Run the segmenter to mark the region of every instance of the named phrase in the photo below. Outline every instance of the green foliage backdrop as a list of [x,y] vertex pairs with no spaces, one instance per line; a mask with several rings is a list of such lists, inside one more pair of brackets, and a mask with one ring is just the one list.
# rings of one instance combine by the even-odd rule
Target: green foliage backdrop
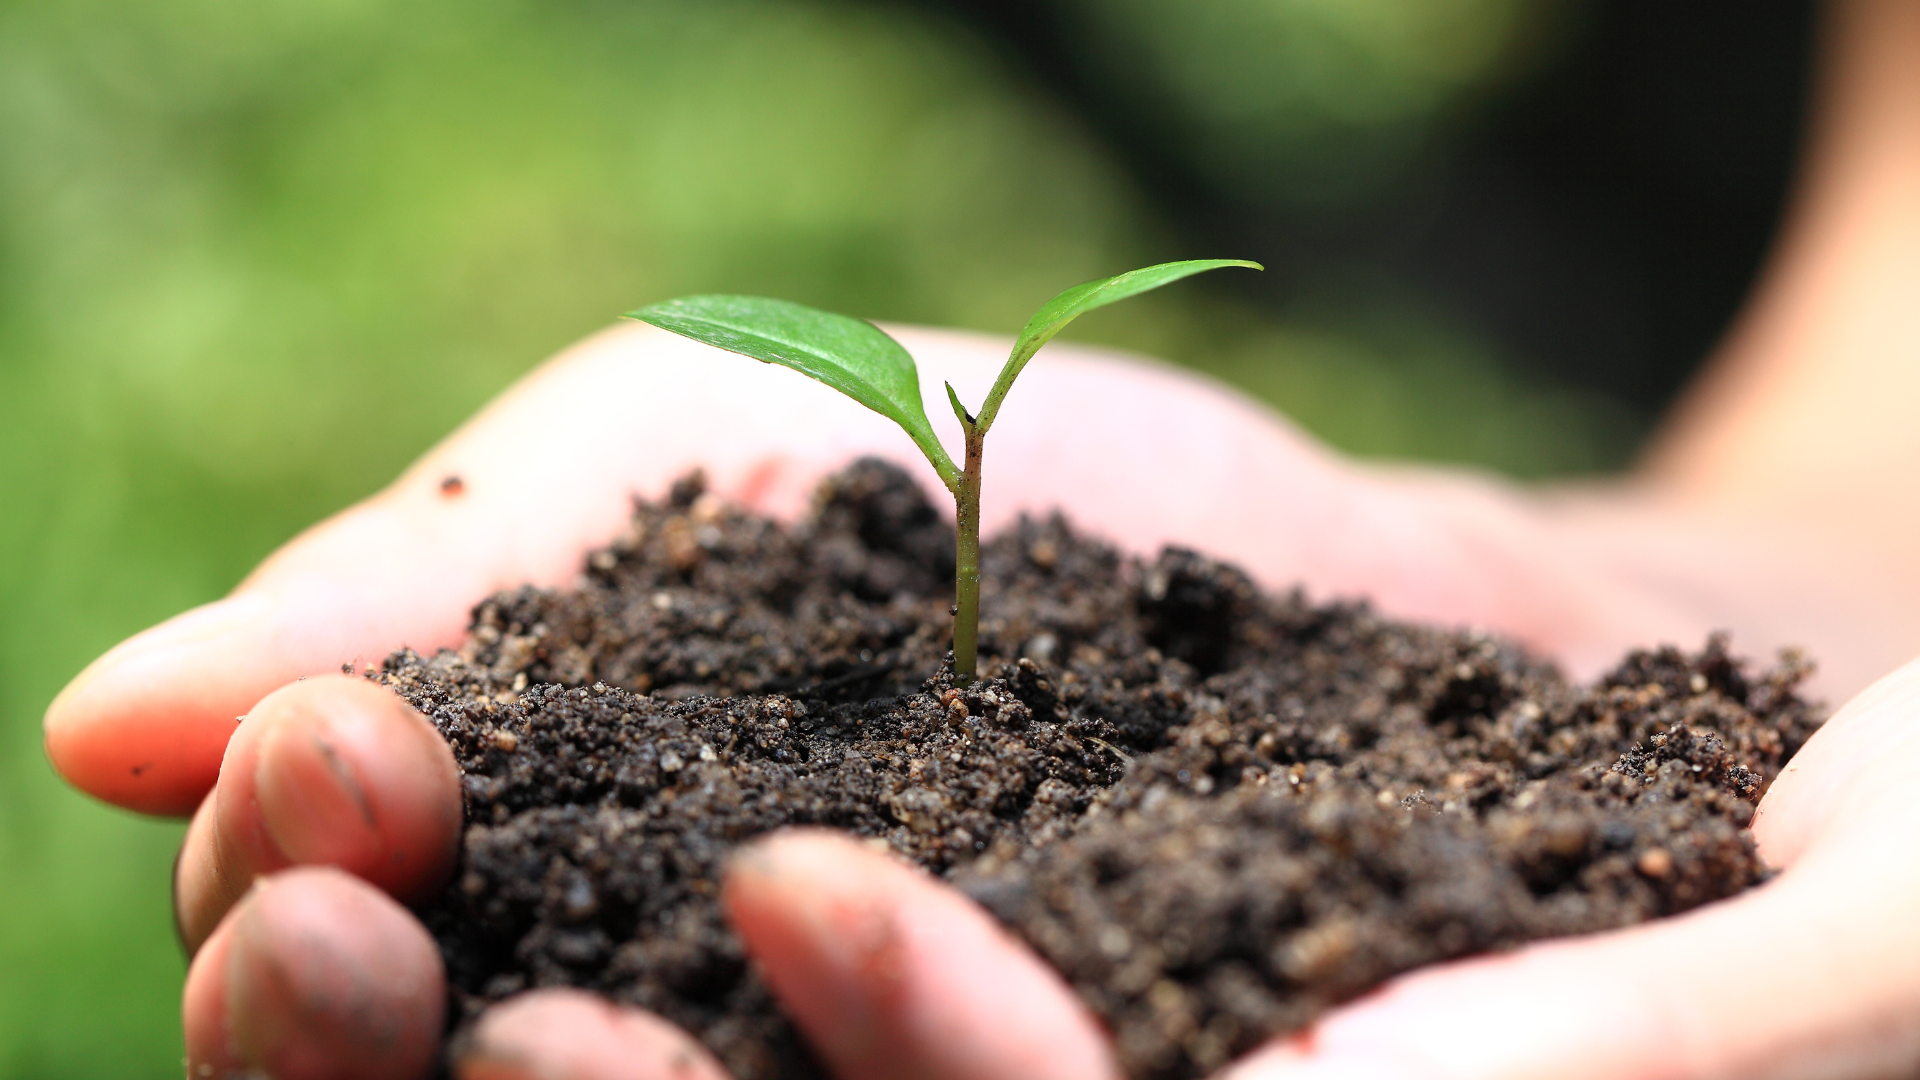
[[[369,492],[521,371],[639,302],[699,291],[757,292],[881,318],[1014,331],[1031,307],[1065,284],[1190,252],[1148,217],[1127,178],[1078,126],[966,36],[910,6],[763,0],[390,0],[12,0],[0,6],[0,776],[0,1076],[103,1078],[178,1075],[176,992],[183,965],[167,917],[167,873],[179,828],[97,806],[61,787],[39,753],[39,718],[49,698],[89,659],[128,633],[221,593],[299,527]],[[1349,450],[1455,459],[1532,474],[1590,468],[1618,458],[1624,427],[1566,393],[1515,383],[1442,321],[1393,302],[1341,326],[1293,324],[1247,307],[1227,292],[1195,288],[1116,312],[1091,329],[1103,340],[1197,364],[1250,387]],[[1456,1],[1461,12],[1506,19],[1508,5]],[[1136,23],[1158,10],[1136,2],[1122,12]]]

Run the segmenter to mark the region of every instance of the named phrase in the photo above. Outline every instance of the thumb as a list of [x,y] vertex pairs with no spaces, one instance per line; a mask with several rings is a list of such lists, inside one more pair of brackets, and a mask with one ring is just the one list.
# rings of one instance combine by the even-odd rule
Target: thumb
[[[1920,920],[1920,861],[1910,857],[1920,809],[1910,795],[1920,781],[1920,666],[1917,662],[1866,692],[1809,742],[1790,802],[1769,797],[1768,849],[1778,855],[1783,836],[1793,844],[1791,865],[1772,882],[1737,898],[1668,920],[1418,972],[1328,1017],[1309,1033],[1254,1054],[1226,1075],[1232,1080],[1319,1080],[1394,1077],[1410,1080],[1676,1080],[1714,1076],[1764,1080],[1908,1077],[1920,1068]],[[1828,747],[1855,746],[1866,732],[1881,736],[1871,754],[1830,754]],[[1845,769],[1847,784],[1828,788],[1807,770]],[[1823,788],[1837,801],[1830,807],[1804,796]],[[1802,820],[1816,824],[1813,830],[1788,829]]]
[[[50,704],[45,720],[45,747],[54,766],[75,785],[106,801],[148,813],[189,814],[217,779],[221,758],[238,718],[269,692],[302,677],[377,658],[403,643],[430,650],[458,639],[466,605],[486,591],[476,566],[452,566],[436,558],[427,520],[385,495],[311,530],[281,554],[311,564],[291,572],[271,573],[272,563],[228,598],[185,613],[127,640],[91,664]],[[361,556],[385,544],[378,564]]]

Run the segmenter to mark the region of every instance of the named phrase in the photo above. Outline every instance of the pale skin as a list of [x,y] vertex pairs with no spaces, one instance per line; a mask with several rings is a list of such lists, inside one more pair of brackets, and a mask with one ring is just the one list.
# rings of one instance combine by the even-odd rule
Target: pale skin
[[[1539,491],[1447,472],[1363,468],[1324,451],[1265,411],[1174,370],[1054,345],[1025,373],[989,446],[983,528],[1059,504],[1083,525],[1140,552],[1172,539],[1211,549],[1276,587],[1302,581],[1316,596],[1367,594],[1392,615],[1473,623],[1509,633],[1588,675],[1628,646],[1728,629],[1749,653],[1798,641],[1823,661],[1819,692],[1846,704],[1769,791],[1754,827],[1764,857],[1783,872],[1764,887],[1674,920],[1411,973],[1228,1070],[1234,1080],[1371,1076],[1453,1080],[1903,1077],[1920,1067],[1920,800],[1920,664],[1899,667],[1920,651],[1920,422],[1920,2],[1856,0],[1832,6],[1821,117],[1793,218],[1754,302],[1640,470],[1607,486]],[[441,968],[425,933],[403,906],[445,883],[460,825],[454,764],[419,715],[338,665],[456,642],[475,598],[527,580],[558,585],[619,528],[629,493],[656,496],[691,464],[704,464],[719,494],[791,518],[818,477],[859,452],[881,452],[917,469],[903,436],[823,387],[633,325],[579,344],[525,379],[378,495],[294,539],[227,598],[138,635],[89,667],[48,709],[47,752],[83,791],[148,813],[193,814],[175,885],[181,935],[194,955],[182,1004],[192,1074],[259,1068],[276,1077],[424,1077],[439,1043]],[[1106,1039],[1054,976],[955,892],[856,844],[817,832],[759,841],[733,865],[723,899],[770,982],[838,1077],[1110,1077]],[[663,1021],[575,993],[542,991],[497,1007],[455,1055],[462,1080],[718,1078],[713,1059]],[[923,368],[978,398],[1006,344],[938,331],[900,330]]]

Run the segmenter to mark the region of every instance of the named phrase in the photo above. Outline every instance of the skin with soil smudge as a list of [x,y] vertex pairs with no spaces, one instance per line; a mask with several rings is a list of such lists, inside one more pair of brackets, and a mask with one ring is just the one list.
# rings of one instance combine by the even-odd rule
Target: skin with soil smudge
[[868,837],[964,888],[1058,968],[1113,1031],[1131,1077],[1194,1077],[1404,970],[1443,959],[1672,914],[1750,887],[1765,876],[1745,827],[1765,786],[1818,723],[1795,691],[1808,666],[1794,657],[1750,675],[1713,639],[1700,653],[1636,652],[1594,687],[1571,686],[1549,666],[1489,636],[1388,622],[1359,605],[1310,606],[1300,595],[1265,597],[1237,570],[1179,549],[1139,565],[1055,520],[1024,522],[983,549],[982,681],[958,690],[939,670],[949,624],[954,534],[902,472],[867,460],[830,480],[809,523],[789,529],[733,511],[684,481],[663,506],[639,505],[627,534],[592,558],[578,589],[505,593],[478,606],[469,643],[431,659],[396,653],[378,676],[429,715],[453,746],[464,773],[467,824],[460,875],[425,917],[442,945],[461,1017],[530,986],[574,984],[657,1012],[700,1036],[741,1080],[820,1075],[722,920],[716,894],[727,856],[744,839],[789,824],[829,825]]

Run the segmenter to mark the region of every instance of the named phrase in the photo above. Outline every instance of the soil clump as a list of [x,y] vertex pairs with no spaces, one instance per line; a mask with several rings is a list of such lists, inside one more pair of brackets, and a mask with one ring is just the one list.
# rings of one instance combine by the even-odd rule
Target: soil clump
[[1766,876],[1746,828],[1759,796],[1820,717],[1795,691],[1810,665],[1791,653],[1767,671],[1749,672],[1716,636],[1699,651],[1636,651],[1594,686],[1580,686],[1496,636],[1387,621],[1363,605],[1264,595],[1237,569],[1179,548],[1142,563],[1074,531],[1064,519],[1026,520],[983,546],[982,680],[958,689],[942,664],[950,628],[953,532],[901,471],[863,460],[828,481],[808,522],[787,528],[724,506],[691,477],[659,505],[637,504],[630,528],[567,590],[520,589],[481,602],[460,650],[391,656],[376,675],[428,715],[452,745],[463,772],[467,828],[456,880],[423,914],[446,956],[458,1025],[522,989],[566,983],[652,1010],[692,1031],[742,1080],[822,1074],[725,924],[716,898],[728,855],[741,841],[788,824],[828,825],[868,838],[966,890],[1059,970],[1114,1033],[1123,1065],[1133,1078],[1193,1078],[1400,972],[1439,960],[1673,914],[1745,889]]

